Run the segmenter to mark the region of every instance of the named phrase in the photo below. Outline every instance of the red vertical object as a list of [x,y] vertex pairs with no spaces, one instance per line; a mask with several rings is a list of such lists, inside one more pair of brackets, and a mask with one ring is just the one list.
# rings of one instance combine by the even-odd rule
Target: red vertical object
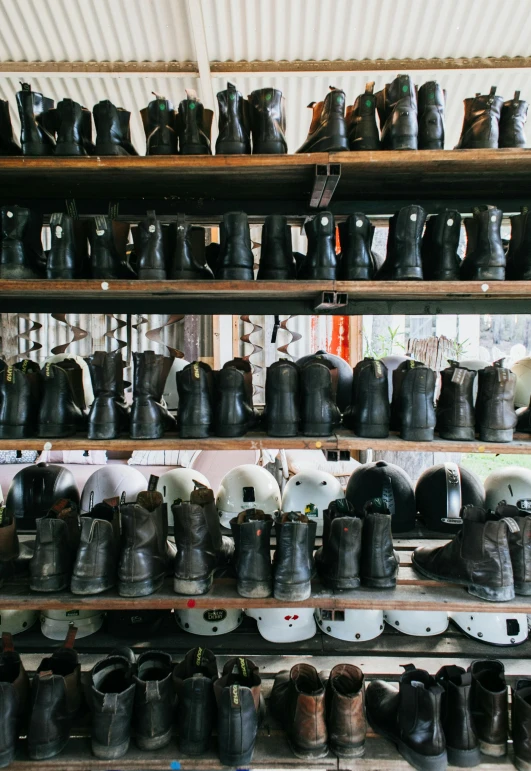
[[[332,332],[330,344],[330,352],[343,358],[349,362],[349,320],[348,316],[332,316]],[[339,230],[336,226],[335,239],[335,247],[336,255],[340,255],[340,249]]]

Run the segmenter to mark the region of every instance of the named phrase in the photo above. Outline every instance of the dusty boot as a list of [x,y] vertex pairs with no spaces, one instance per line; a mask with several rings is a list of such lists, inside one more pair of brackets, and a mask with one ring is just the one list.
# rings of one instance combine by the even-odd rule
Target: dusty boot
[[254,264],[248,219],[246,214],[242,212],[230,212],[223,215],[223,221],[220,226],[220,248],[217,263],[216,279],[254,280],[253,268]]
[[464,103],[464,117],[461,136],[455,149],[472,149],[497,148],[499,141],[500,116],[503,105],[503,97],[495,96],[497,87],[493,86],[488,95],[477,94],[472,98],[465,98]]
[[496,507],[495,516],[497,520],[508,519],[514,520],[518,528],[510,527],[508,537],[509,547],[514,579],[515,595],[526,596],[531,595],[531,516],[524,516],[522,512],[518,507],[502,502]]
[[74,435],[77,431],[85,429],[87,424],[87,419],[83,383],[83,371],[79,364],[73,359],[65,359],[58,364],[46,363],[41,371],[42,389],[42,399],[39,411],[37,436],[47,438],[66,437]]
[[473,398],[473,389],[476,372],[460,366],[456,364],[441,371],[441,388],[436,411],[436,428],[441,438],[452,440],[462,440],[473,441],[475,437],[475,416]]
[[365,92],[357,97],[353,106],[347,107],[346,113],[346,117],[349,145],[351,151],[364,150],[380,150],[380,140],[378,128],[376,122],[376,100],[374,94],[374,82],[368,82],[365,87]]
[[173,357],[166,357],[147,350],[145,353],[133,353],[134,367],[133,398],[130,421],[130,434],[132,438],[145,439],[162,438],[165,431],[172,431],[176,429],[176,420],[169,412],[165,404],[163,396],[166,380],[173,363]]
[[288,360],[279,360],[267,368],[266,379],[266,406],[265,413],[267,428],[268,436],[297,436],[300,422],[300,369],[296,363]]
[[[170,226],[172,233],[172,251],[169,263],[168,277],[173,280],[186,279],[190,280],[213,279],[213,274],[206,261],[204,242],[204,228],[194,229],[186,220],[185,215],[179,214],[176,223]],[[194,232],[199,238],[194,244]],[[200,238],[202,233],[203,243],[201,250]]]
[[0,656],[0,706],[2,717],[0,732],[0,768],[6,767],[14,760],[17,738],[27,711],[29,696],[29,679],[19,654],[14,649],[11,633],[3,632],[2,637],[2,652]]
[[23,156],[38,156],[53,155],[55,146],[55,138],[52,126],[50,122],[50,116],[54,106],[54,100],[48,98],[37,92],[33,92],[28,84],[22,83],[21,91],[17,92],[16,97],[21,126],[20,142]]
[[81,670],[77,653],[73,648],[75,637],[77,631],[76,627],[70,627],[63,647],[55,650],[51,656],[42,660],[33,678],[31,689],[31,705],[27,738],[28,755],[33,760],[42,760],[53,757],[62,751],[69,739],[72,722],[79,712],[82,703],[83,695],[81,680]]
[[248,768],[252,760],[258,727],[263,709],[261,694],[261,681],[258,668],[250,659],[241,657],[227,660],[222,675],[214,684],[214,689],[218,711],[218,744],[220,761],[223,765]]
[[444,149],[445,128],[444,113],[446,93],[436,81],[429,81],[421,86],[418,90],[418,150],[440,150]]
[[378,271],[376,278],[382,280],[408,280],[423,279],[421,251],[421,241],[427,214],[422,207],[415,205],[403,207],[389,219],[389,227],[386,258],[384,263]]
[[505,678],[504,665],[499,661],[490,659],[474,661],[468,669],[472,676],[471,699],[472,723],[478,740],[481,753],[491,757],[501,757],[507,754],[508,724],[508,689]]
[[218,671],[215,655],[208,649],[200,647],[191,650],[187,653],[184,660],[175,666],[173,673],[173,682],[178,704],[177,720],[178,736],[177,741],[180,750],[189,755],[199,755],[204,753],[207,749],[211,735],[216,713],[216,703],[214,693],[214,684],[218,677]]
[[175,697],[172,680],[172,660],[170,654],[155,650],[149,650],[138,656],[136,672],[133,678],[136,685],[133,718],[133,725],[136,743],[140,749],[150,751],[164,747],[170,742],[173,728]]
[[264,88],[252,92],[248,98],[253,146],[253,154],[287,154],[287,145],[285,137],[286,124],[284,98],[281,91],[271,88]]
[[73,567],[80,541],[80,527],[79,510],[75,503],[66,499],[60,499],[55,503],[46,516],[36,521],[36,538],[34,552],[30,561],[30,590],[42,592],[59,591],[69,587]]
[[94,396],[94,400],[89,410],[88,425],[88,438],[97,440],[114,439],[129,427],[129,408],[125,401],[123,372],[125,364],[120,350],[108,353],[99,350],[86,359],[90,372]]
[[376,94],[376,102],[380,124],[382,149],[391,150],[418,150],[418,142],[417,96],[415,87],[409,75],[398,75],[391,83],[386,85],[383,90]]
[[25,208],[17,206],[5,206],[1,208],[2,238],[0,260],[0,278],[15,279],[35,279],[41,277],[42,271],[40,263],[43,259],[41,238],[42,222],[42,215]]
[[90,677],[90,696],[92,717],[91,732],[91,743],[92,753],[98,758],[107,760],[120,758],[126,753],[129,747],[135,695],[135,682],[133,678],[133,667],[129,659],[122,655],[112,654],[97,663],[92,670]]
[[326,710],[330,749],[337,757],[360,757],[364,755],[366,734],[367,728],[364,707],[365,688],[363,672],[357,666],[350,664],[339,664],[332,668],[326,687]]
[[501,111],[499,134],[499,148],[524,148],[526,145],[526,139],[524,131],[524,127],[527,119],[528,105],[526,101],[520,99],[520,91],[516,91],[512,100],[504,102]]
[[172,247],[170,227],[164,225],[157,219],[155,211],[149,210],[146,219],[140,222],[137,228],[133,228],[133,237],[137,262],[138,280],[165,280],[167,276],[167,266],[169,254]]
[[513,432],[518,420],[514,407],[514,400],[517,377],[511,370],[503,367],[503,358],[492,365],[478,371],[478,391],[476,401],[476,429],[480,436],[481,441],[494,442],[510,442],[513,438]]
[[308,250],[298,274],[298,279],[319,280],[336,280],[337,260],[335,249],[335,224],[333,215],[330,211],[321,212],[310,220],[306,222],[304,226],[308,241]]
[[376,270],[376,264],[372,249],[372,244],[375,228],[365,214],[357,212],[349,216],[347,220],[338,226],[341,246],[341,252],[337,275],[338,280],[369,280],[374,277]]
[[296,266],[292,248],[291,229],[287,222],[287,218],[282,215],[268,215],[265,220],[262,229],[259,271],[258,269],[257,280],[291,280],[296,278]]
[[506,257],[506,280],[531,280],[531,219],[527,207],[522,207],[521,214],[511,217],[511,238],[508,251]]
[[302,759],[322,758],[328,754],[328,735],[325,710],[325,685],[313,666],[303,663],[294,665],[290,671],[281,671],[276,675],[270,698],[270,706],[273,714],[281,723],[287,732],[290,747],[295,756]]
[[242,436],[256,425],[256,417],[253,407],[253,397],[252,368],[250,362],[241,358],[236,358],[230,362],[226,362],[217,375],[217,404],[215,412],[215,430],[217,436],[228,437]]
[[343,417],[344,422],[357,436],[372,438],[386,438],[389,434],[390,413],[388,375],[387,368],[383,362],[366,357],[361,361],[353,369],[352,395],[351,402]]
[[393,548],[392,527],[392,517],[383,499],[374,499],[367,502],[364,507],[363,520],[363,532],[361,546],[360,575],[362,585],[367,587],[385,589],[395,588],[400,561],[398,555]]
[[445,210],[443,213],[429,217],[426,224],[426,228],[422,240],[421,253],[423,276],[425,280],[458,280],[461,262],[457,251],[459,244],[461,224],[461,214],[455,210]]
[[213,420],[214,384],[214,375],[210,366],[203,362],[193,362],[180,371],[176,373],[177,390],[179,397],[178,426],[180,438],[205,438],[209,436]]
[[51,247],[47,254],[46,278],[51,279],[72,279],[85,277],[85,271],[88,266],[88,231],[86,222],[72,219],[67,213],[53,213],[50,217]]
[[0,100],[0,156],[17,156],[22,154],[22,149],[17,143],[14,137],[8,101],[6,100]]
[[90,221],[90,229],[89,234],[91,249],[91,278],[106,279],[135,279],[137,275],[126,260],[126,250],[129,231],[129,223],[118,221],[102,215],[98,215]]
[[308,153],[345,151],[349,149],[347,126],[345,115],[345,92],[330,85],[330,91],[322,102],[312,102],[307,106],[313,110],[312,120],[307,138],[303,144],[296,153]]
[[122,155],[139,155],[131,144],[130,127],[130,113],[122,108],[117,108],[108,100],[102,100],[93,107],[93,115],[96,128],[96,136],[95,151],[97,155],[107,156]]
[[40,368],[38,364],[27,359],[20,362],[0,369],[0,439],[14,439],[28,437],[34,435],[36,430],[41,392]]
[[98,503],[88,514],[84,514],[80,519],[81,529],[79,547],[75,556],[70,585],[70,591],[74,594],[89,595],[101,593],[116,586],[117,582],[117,565],[119,556],[120,540],[120,519],[119,500],[115,498]]
[[55,113],[55,119],[57,130],[57,139],[54,154],[58,156],[87,156],[86,141],[90,142],[90,137],[84,137],[85,126],[90,123],[85,116],[87,113],[90,119],[90,111],[71,99],[63,99],[57,106]]
[[506,258],[500,231],[503,215],[502,211],[493,206],[483,205],[474,209],[473,218],[465,218],[465,227],[467,235],[467,247],[465,256],[462,262],[460,271],[462,279],[483,281],[488,280],[504,280],[505,274]]
[[400,679],[398,686],[379,680],[372,680],[366,688],[366,706],[368,722],[374,731],[394,743],[400,753],[414,768],[429,771],[445,771],[447,764],[446,744],[441,721],[441,698],[443,689],[426,671],[417,669],[410,664]]
[[434,437],[434,430],[436,423],[436,417],[434,405],[435,381],[435,372],[429,368],[421,365],[408,368],[404,374],[400,391],[400,436],[407,441],[432,441]]
[[275,524],[276,539],[277,547],[274,560],[274,599],[290,602],[308,599],[311,595],[312,558],[316,532],[316,522],[310,522],[306,515],[296,512],[288,512],[280,515]]
[[227,89],[217,93],[219,111],[218,130],[218,137],[216,141],[216,154],[251,154],[249,103],[236,88],[233,84],[227,82]]
[[487,520],[486,512],[478,507],[470,505],[463,507],[461,514],[464,523],[461,529],[448,544],[436,547],[419,547],[413,552],[412,559],[413,566],[419,573],[432,579],[446,581],[466,586],[469,593],[484,600],[495,601],[505,601],[515,598],[514,583],[508,539],[508,528],[513,527],[504,520],[497,522]]
[[190,492],[190,502],[175,503],[171,506],[174,522],[174,537],[177,551],[174,570],[174,591],[179,594],[190,595],[204,595],[211,588],[216,568],[226,565],[232,556],[234,545],[231,539],[221,535],[220,519],[215,505],[213,491],[207,488],[201,488]]
[[441,708],[441,720],[447,746],[448,764],[460,767],[472,767],[478,765],[481,761],[478,741],[474,731],[471,710],[471,686],[472,678],[470,673],[466,673],[463,668],[453,665],[441,667],[435,676],[436,680],[443,689]]
[[136,597],[150,595],[161,587],[170,565],[173,550],[167,542],[168,524],[167,509],[160,492],[140,492],[135,503],[126,504],[121,507],[122,546],[118,569],[118,590],[120,595],[126,597]]
[[531,768],[531,680],[521,679],[516,681],[515,687],[512,690],[512,722],[511,720],[514,757],[514,765],[520,771],[529,771]]
[[149,103],[147,107],[140,110],[146,139],[146,155],[168,155],[177,154],[176,114],[174,108],[173,103],[163,97],[158,96]]
[[234,560],[237,576],[237,591],[242,597],[253,598],[263,598],[270,597],[273,592],[273,579],[270,552],[270,541],[273,517],[255,508],[244,510],[230,522],[235,548]]
[[361,553],[363,520],[355,516],[354,507],[345,498],[330,502],[328,509],[324,510],[323,529],[323,545],[315,554],[315,564],[320,580],[324,586],[334,591],[353,589],[360,585],[360,561]]
[[307,436],[330,436],[341,421],[341,415],[336,402],[338,375],[337,369],[324,357],[316,357],[303,364],[301,368],[301,394],[302,398],[301,421],[301,432]]
[[179,153],[183,155],[211,155],[211,128],[213,116],[213,111],[205,108],[198,98],[195,89],[186,89],[187,98],[180,102],[176,122],[179,140]]

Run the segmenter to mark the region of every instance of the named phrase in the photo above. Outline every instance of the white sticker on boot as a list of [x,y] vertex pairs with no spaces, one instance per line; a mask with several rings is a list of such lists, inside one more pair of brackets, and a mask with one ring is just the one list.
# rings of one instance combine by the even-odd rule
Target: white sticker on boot
[[417,220],[417,215],[416,213],[412,213],[410,216],[410,220],[414,222],[418,221]]
[[321,224],[323,225],[327,225],[329,221],[327,217],[322,217],[321,220]]
[[454,220],[450,218],[450,219],[447,220],[447,226],[450,227],[454,224]]
[[7,217],[10,218],[14,217],[13,216],[13,212],[9,211],[7,213]]
[[492,215],[491,218],[491,222],[494,222],[492,223],[496,222],[496,215]]
[[356,223],[356,227],[361,228],[363,225],[363,221],[361,220],[357,220]]
[[155,225],[150,225],[148,229],[150,233],[151,233],[155,232],[156,228]]
[[455,368],[452,377],[451,382],[461,385],[464,381],[465,375],[465,369],[461,368]]
[[62,237],[62,227],[60,226],[56,226],[55,230],[55,234],[58,239],[61,239]]

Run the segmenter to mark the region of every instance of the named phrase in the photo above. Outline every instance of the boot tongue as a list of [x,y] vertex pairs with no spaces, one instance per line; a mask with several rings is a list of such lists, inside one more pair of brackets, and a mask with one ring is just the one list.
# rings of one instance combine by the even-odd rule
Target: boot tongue
[[242,511],[238,516],[238,524],[241,524],[245,522],[259,521],[262,522],[266,520],[266,515],[262,510],[253,508]]
[[344,498],[340,499],[333,500],[329,505],[328,512],[331,518],[337,517],[348,516],[355,516],[355,512],[354,507],[349,500]]

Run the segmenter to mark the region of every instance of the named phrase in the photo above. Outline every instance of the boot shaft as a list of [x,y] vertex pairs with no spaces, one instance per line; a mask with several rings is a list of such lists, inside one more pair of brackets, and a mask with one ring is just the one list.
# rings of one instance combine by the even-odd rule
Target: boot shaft
[[441,717],[441,701],[443,690],[429,674],[423,670],[415,669],[412,664],[409,669],[403,674],[399,684],[400,706],[397,718],[401,732],[414,745],[419,744],[426,754],[428,746],[432,754],[439,754],[443,752],[446,746]]
[[339,232],[341,249],[340,266],[338,272],[338,278],[342,280],[369,280],[373,278],[375,271],[375,263],[372,251],[372,243],[375,229],[369,219],[362,213],[357,212],[349,216],[345,222],[339,224]]
[[97,351],[85,359],[88,365],[90,373],[94,396],[107,395],[117,398],[124,398],[124,388],[123,371],[125,364],[120,350],[112,352]]
[[178,126],[180,154],[211,154],[210,142],[211,138],[211,126],[214,112],[205,108],[194,90],[186,89],[187,98],[179,103],[177,126]]
[[302,418],[303,422],[317,422],[321,420],[335,422],[338,410],[336,402],[338,374],[337,370],[325,360],[314,359],[307,362],[301,368],[301,374]]
[[497,148],[499,143],[500,116],[503,105],[503,99],[495,95],[497,87],[491,87],[490,93],[486,95],[477,94],[472,98],[464,99],[464,118],[461,136],[456,149],[463,148],[473,149],[486,148]]
[[289,513],[283,515],[282,519],[275,522],[275,528],[277,548],[275,555],[275,576],[277,580],[286,575],[291,581],[296,577],[299,582],[311,579],[313,546],[315,538],[315,527],[311,527],[307,519],[304,515]]
[[248,219],[246,214],[242,212],[231,212],[224,215],[220,228],[220,246],[217,264],[217,278],[230,279],[253,280],[254,276],[253,270],[254,264]]
[[146,155],[165,155],[177,153],[177,136],[175,128],[175,112],[172,102],[162,97],[158,96],[140,111],[146,138]]
[[428,218],[422,242],[422,255],[423,275],[426,280],[457,280],[459,276],[459,270],[461,262],[457,252],[460,238],[461,214],[455,210],[447,210],[442,213]]
[[296,267],[292,249],[291,230],[286,218],[282,215],[268,215],[265,220],[262,229],[260,260],[257,279],[287,280],[296,278]]
[[285,138],[285,131],[286,127],[284,98],[281,91],[271,88],[264,88],[251,93],[248,98],[253,144],[253,154],[282,154],[287,153],[287,144]]
[[36,420],[38,413],[41,394],[41,385],[40,370],[37,364],[26,359],[16,364],[0,369],[0,424],[12,425],[33,424]]
[[10,113],[9,102],[6,100],[0,100],[0,151],[2,155],[22,155],[22,150],[15,140],[13,130]]
[[216,144],[216,154],[251,154],[249,103],[236,88],[233,84],[228,83],[226,91],[218,92],[217,96],[219,112],[218,128],[219,132]]
[[347,108],[346,117],[350,149],[354,151],[359,150],[376,150],[380,149],[380,140],[378,128],[376,122],[376,99],[374,93],[374,82],[366,83],[365,92],[357,97],[353,106]]
[[149,351],[141,353],[133,353],[134,370],[133,387],[133,399],[135,400],[139,397],[146,397],[154,400],[160,402],[162,398],[167,378],[173,363],[173,357],[168,357]]
[[138,494],[136,503],[127,503],[121,506],[121,530],[122,550],[149,549],[155,547],[158,556],[164,555],[168,528],[167,513],[167,508],[159,492],[144,492]]
[[33,92],[28,84],[22,84],[22,90],[17,92],[16,96],[21,126],[20,141],[23,155],[52,155],[55,147],[55,137],[47,128],[49,121],[49,113],[54,107],[54,101],[37,92]]
[[418,116],[419,128],[418,143],[419,149],[436,150],[444,148],[445,127],[444,120],[445,94],[440,85],[435,81],[431,81],[422,85],[418,91]]
[[308,243],[308,250],[302,267],[299,272],[299,278],[332,280],[336,278],[337,261],[335,249],[335,222],[332,212],[325,211],[320,213],[304,225]]
[[526,147],[526,142],[524,127],[527,119],[528,105],[526,101],[520,100],[520,92],[516,91],[512,100],[504,102],[501,112],[500,121],[499,147]]
[[83,112],[88,112],[78,103],[70,99],[63,99],[57,106],[56,111],[57,138],[55,150],[56,155],[86,156],[88,154],[84,146],[85,142],[84,132],[86,125],[86,119]]
[[396,575],[398,565],[394,551],[391,527],[391,517],[390,513],[372,512],[366,511],[363,518],[363,540],[361,554],[361,577],[383,578]]

